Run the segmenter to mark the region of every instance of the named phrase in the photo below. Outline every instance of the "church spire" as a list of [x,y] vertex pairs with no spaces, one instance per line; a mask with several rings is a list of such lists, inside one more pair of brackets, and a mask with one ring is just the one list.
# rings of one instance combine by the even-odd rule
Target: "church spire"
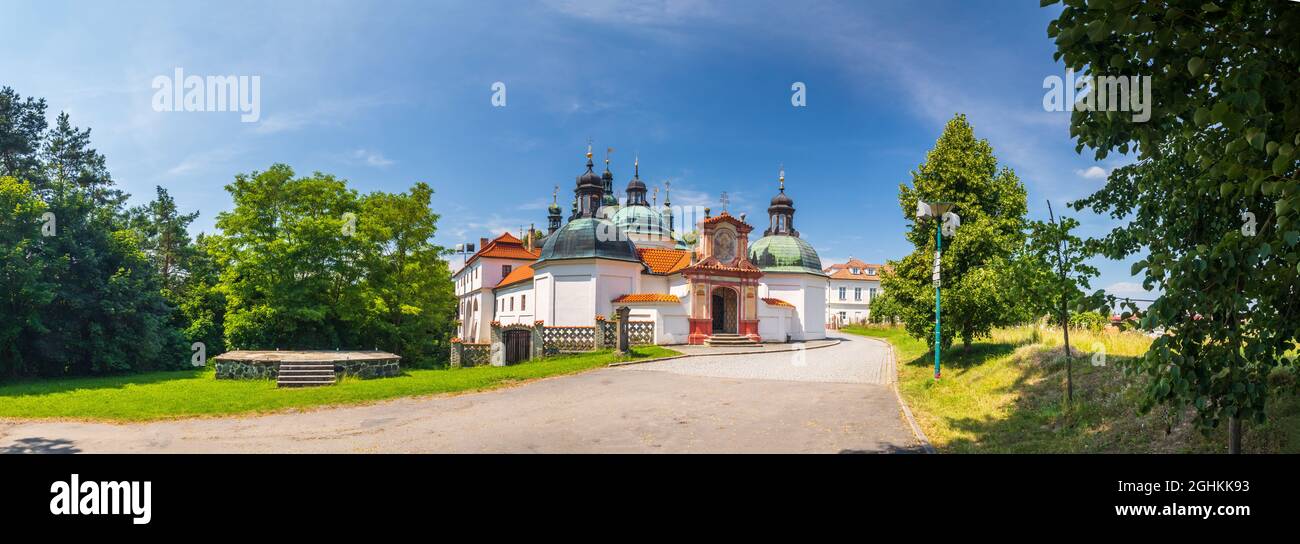
[[561,214],[561,209],[558,203],[558,194],[559,186],[555,185],[553,189],[553,202],[548,208],[548,234],[553,233],[560,228]]
[[665,199],[661,216],[666,224],[670,235],[674,229],[674,222],[673,213],[671,208],[670,195],[671,180],[665,180],[664,184],[665,188]]
[[577,218],[588,217],[595,217],[601,205],[601,200],[604,190],[601,177],[594,172],[593,154],[591,150],[591,145],[589,140],[586,155],[586,172],[577,177],[576,187],[574,191],[577,204],[573,217]]
[[634,178],[628,182],[626,189],[627,200],[625,205],[629,206],[650,206],[646,199],[647,188],[645,184],[639,177],[639,156],[634,161]]
[[798,231],[793,228],[793,217],[795,210],[792,199],[785,192],[785,174],[783,164],[779,172],[779,193],[771,199],[768,210],[770,223],[764,234],[765,236],[772,235],[788,235],[798,237]]
[[[611,207],[616,208],[618,205],[618,198],[614,195],[613,184],[613,175],[610,169],[610,155],[615,149],[609,146],[606,151],[605,160],[605,169],[601,177],[604,192],[601,203],[601,207]],[[605,214],[610,214],[612,210],[607,212]]]

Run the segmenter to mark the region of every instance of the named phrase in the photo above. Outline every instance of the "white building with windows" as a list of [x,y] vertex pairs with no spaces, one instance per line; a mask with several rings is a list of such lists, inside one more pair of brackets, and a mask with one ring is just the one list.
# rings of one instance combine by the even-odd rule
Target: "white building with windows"
[[870,302],[882,294],[880,276],[884,265],[866,263],[856,258],[850,258],[848,262],[841,264],[834,264],[824,270],[829,279],[826,297],[826,319],[828,325],[833,326],[864,322],[870,317]]

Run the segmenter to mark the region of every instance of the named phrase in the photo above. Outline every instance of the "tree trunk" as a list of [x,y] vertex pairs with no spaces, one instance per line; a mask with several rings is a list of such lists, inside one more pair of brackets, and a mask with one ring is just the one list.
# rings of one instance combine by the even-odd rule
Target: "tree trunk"
[[1067,368],[1067,401],[1072,402],[1072,394],[1073,390],[1072,381],[1072,356],[1068,332],[1068,312],[1066,309],[1066,303],[1063,296],[1062,303],[1062,320],[1064,340]]
[[1234,416],[1229,417],[1229,454],[1240,454],[1241,450],[1242,434],[1240,418]]

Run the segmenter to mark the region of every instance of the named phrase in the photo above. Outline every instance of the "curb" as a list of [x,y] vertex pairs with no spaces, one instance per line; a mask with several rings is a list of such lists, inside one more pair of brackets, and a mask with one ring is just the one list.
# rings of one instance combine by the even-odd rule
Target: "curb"
[[[735,352],[714,353],[683,354],[659,358],[609,363],[607,366],[612,367],[624,366],[648,363],[669,360],[693,357],[704,357],[772,353],[779,353],[796,351],[801,348],[790,348],[786,349],[766,350],[755,350]],[[811,347],[804,347],[803,350],[809,350],[820,349],[839,345],[843,340],[835,337],[832,342]]]
[[927,454],[937,454],[937,452],[917,423],[910,409],[902,396],[898,388],[897,372],[896,368],[896,354],[893,345],[887,341],[872,337],[863,336],[863,337],[883,343],[889,348],[889,362],[892,373],[890,384],[891,388],[894,392],[902,413],[916,439]]

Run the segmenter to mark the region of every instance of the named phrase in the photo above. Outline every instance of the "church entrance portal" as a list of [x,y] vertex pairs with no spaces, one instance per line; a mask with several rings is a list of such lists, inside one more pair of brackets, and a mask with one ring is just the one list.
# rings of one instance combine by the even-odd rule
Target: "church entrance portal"
[[712,333],[737,333],[738,299],[735,290],[724,287],[714,288],[712,295]]

